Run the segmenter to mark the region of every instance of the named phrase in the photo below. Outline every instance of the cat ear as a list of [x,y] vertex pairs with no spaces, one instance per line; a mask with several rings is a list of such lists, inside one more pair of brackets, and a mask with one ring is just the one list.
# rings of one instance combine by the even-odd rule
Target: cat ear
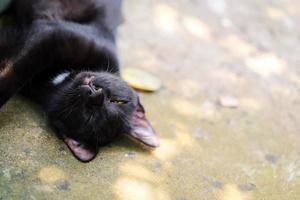
[[138,99],[138,104],[135,111],[134,112],[131,123],[132,129],[129,135],[135,139],[150,147],[157,148],[155,147],[159,147],[160,143],[158,138],[154,130],[151,125],[147,119],[145,114],[145,110],[139,100]]
[[71,151],[76,158],[82,162],[88,162],[94,159],[97,153],[97,151],[86,147],[85,145],[73,139],[69,138],[65,137],[67,138],[64,138],[64,141]]

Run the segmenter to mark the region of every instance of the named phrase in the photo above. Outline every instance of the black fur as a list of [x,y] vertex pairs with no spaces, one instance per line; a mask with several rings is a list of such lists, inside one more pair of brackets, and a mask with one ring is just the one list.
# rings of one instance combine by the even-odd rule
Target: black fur
[[[120,134],[131,131],[131,118],[139,103],[137,94],[119,78],[119,62],[117,57],[115,36],[117,27],[121,20],[121,1],[117,0],[14,0],[9,10],[15,22],[14,26],[0,29],[0,52],[1,56],[0,79],[0,107],[15,93],[19,92],[39,103],[44,107],[51,123],[60,138],[71,138],[79,141],[88,148],[94,150],[100,145],[107,144]],[[63,82],[55,85],[50,82],[57,75],[66,71],[71,73]],[[103,88],[101,94],[96,92],[95,88]]]

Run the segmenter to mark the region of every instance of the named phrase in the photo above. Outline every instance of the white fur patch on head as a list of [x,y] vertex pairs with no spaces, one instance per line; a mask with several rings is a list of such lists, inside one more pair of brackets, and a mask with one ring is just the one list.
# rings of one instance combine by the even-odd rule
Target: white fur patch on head
[[58,85],[64,81],[70,74],[70,72],[63,72],[65,73],[58,74],[52,81],[52,82],[54,85]]

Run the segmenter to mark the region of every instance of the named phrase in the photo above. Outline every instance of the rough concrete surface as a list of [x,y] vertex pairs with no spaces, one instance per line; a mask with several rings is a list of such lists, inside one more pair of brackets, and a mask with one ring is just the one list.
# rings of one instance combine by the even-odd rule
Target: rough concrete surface
[[64,144],[56,138],[48,127],[45,116],[38,106],[21,98],[13,98],[0,112],[0,200],[16,199],[49,200],[71,199],[164,200],[200,200],[204,199],[233,200],[300,200],[300,28],[300,2],[295,0],[126,0],[124,7],[126,22],[119,30],[119,50],[123,67],[139,67],[159,77],[165,86],[156,93],[142,94],[142,99],[148,112],[149,117],[161,138],[161,147],[154,151],[145,149],[126,138],[122,138],[111,145],[102,149],[97,158],[88,164],[83,164],[74,159]]

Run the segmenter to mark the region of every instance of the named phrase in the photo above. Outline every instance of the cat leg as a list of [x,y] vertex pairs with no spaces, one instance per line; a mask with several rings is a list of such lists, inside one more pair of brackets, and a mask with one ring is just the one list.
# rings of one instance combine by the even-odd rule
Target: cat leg
[[25,56],[24,58],[16,59],[13,58],[3,59],[1,63],[0,70],[0,108],[21,88],[27,83],[27,81],[31,79],[38,69],[37,70],[38,65],[34,65],[34,57],[30,56]]
[[12,65],[11,61],[7,60],[6,60],[2,62],[2,66],[0,68],[0,108],[12,95],[10,91],[14,89],[15,80],[14,75],[13,68],[12,70]]
[[[60,35],[56,31],[42,27],[37,27],[36,29],[32,29],[27,35],[31,35],[29,36],[24,43],[22,50],[18,51],[18,55],[17,55],[12,58],[3,60],[0,67],[0,108],[15,94],[37,74],[41,71],[48,67],[58,65],[60,64],[59,61],[63,60],[58,53],[60,52],[53,52],[53,50],[59,46],[60,41],[58,37],[56,37]],[[41,30],[45,28],[45,32]]]
[[[24,39],[23,35],[25,35],[25,32],[17,29],[18,28],[12,27],[8,27],[4,28],[1,28],[0,31],[0,61],[3,61],[8,59],[11,58],[17,54],[23,44]],[[1,65],[0,68],[1,70]]]
[[11,91],[14,87],[12,83],[16,81],[14,76],[13,63],[13,58],[17,53],[19,51],[20,47],[22,44],[22,38],[23,32],[19,31],[13,27],[7,27],[9,28],[1,29],[0,32],[0,107],[9,99],[11,95],[9,91]]

